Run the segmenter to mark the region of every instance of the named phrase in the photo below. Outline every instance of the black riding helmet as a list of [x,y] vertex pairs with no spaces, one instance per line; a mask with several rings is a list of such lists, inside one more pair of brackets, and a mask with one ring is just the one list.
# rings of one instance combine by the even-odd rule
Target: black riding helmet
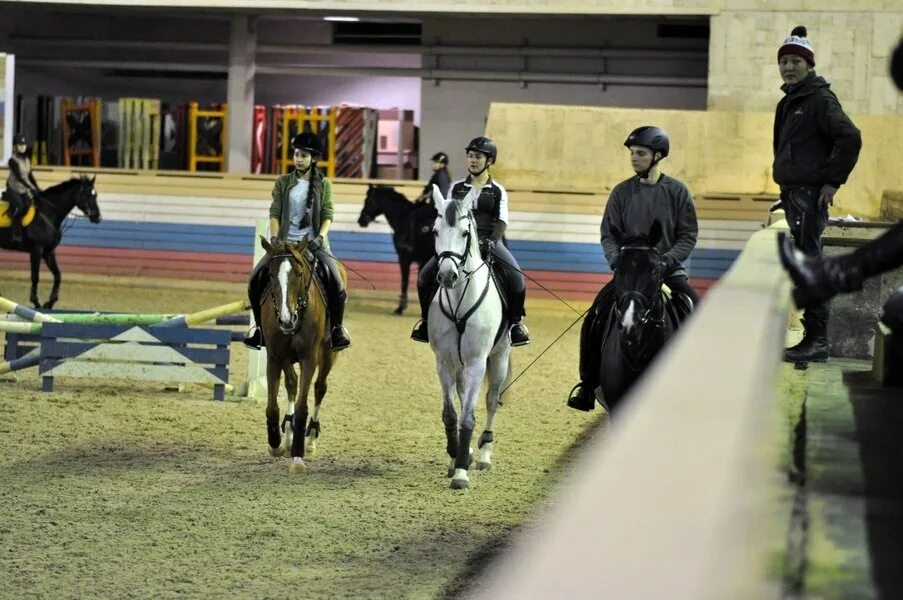
[[322,156],[322,146],[318,137],[310,132],[300,132],[292,140],[291,145],[294,149],[306,151],[317,157]]
[[652,126],[642,126],[632,131],[625,141],[623,146],[628,147],[636,145],[646,147],[655,152],[660,152],[663,159],[669,155],[670,143],[668,135],[665,131],[658,127]]
[[465,149],[467,152],[472,151],[480,152],[488,156],[494,163],[497,159],[497,145],[489,138],[481,136],[473,139]]
[[439,162],[447,166],[449,162],[449,156],[444,152],[438,152],[432,156],[431,161],[435,162]]
[[13,145],[27,144],[26,137],[22,134],[16,134],[13,138]]

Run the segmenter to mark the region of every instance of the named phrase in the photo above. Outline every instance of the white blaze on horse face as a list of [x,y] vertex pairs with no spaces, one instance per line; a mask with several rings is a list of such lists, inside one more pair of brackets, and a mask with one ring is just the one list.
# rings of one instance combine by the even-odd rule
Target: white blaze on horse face
[[631,299],[625,312],[622,321],[622,325],[625,332],[629,332],[635,325],[635,301]]
[[284,323],[289,323],[291,319],[291,313],[288,307],[288,285],[289,287],[288,277],[291,270],[291,265],[289,259],[283,259],[280,263],[278,275],[278,279],[281,291],[281,305],[280,316]]

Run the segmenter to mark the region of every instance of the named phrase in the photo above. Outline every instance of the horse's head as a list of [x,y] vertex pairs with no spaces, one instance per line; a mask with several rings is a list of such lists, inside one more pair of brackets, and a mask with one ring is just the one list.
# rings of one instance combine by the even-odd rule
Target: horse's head
[[98,224],[101,220],[101,215],[97,200],[97,193],[94,187],[96,176],[89,178],[85,175],[81,175],[78,181],[78,187],[75,192],[75,206],[87,216],[91,223]]
[[366,227],[374,220],[383,213],[383,207],[380,198],[381,190],[389,189],[382,186],[375,186],[370,184],[365,198],[364,205],[359,216],[358,223],[360,227]]
[[622,332],[622,338],[628,347],[639,343],[643,332],[649,326],[657,326],[663,324],[664,312],[661,296],[661,289],[664,270],[660,254],[656,248],[662,233],[660,224],[656,219],[647,235],[626,239],[617,228],[612,228],[612,236],[620,247],[617,269],[614,276],[615,296],[615,308],[619,327]]
[[[452,288],[462,280],[461,275],[468,275],[477,269],[482,261],[479,254],[477,236],[474,218],[467,200],[451,200],[443,204],[441,196],[434,185],[434,198],[440,210],[434,226],[436,238],[435,248],[438,258],[438,281],[444,288]],[[470,267],[468,272],[468,262]]]
[[312,273],[309,265],[304,258],[308,242],[307,238],[298,243],[280,241],[272,245],[261,236],[262,243],[267,252],[270,283],[270,293],[277,323],[283,334],[290,335],[296,331],[307,307],[308,294],[312,281]]

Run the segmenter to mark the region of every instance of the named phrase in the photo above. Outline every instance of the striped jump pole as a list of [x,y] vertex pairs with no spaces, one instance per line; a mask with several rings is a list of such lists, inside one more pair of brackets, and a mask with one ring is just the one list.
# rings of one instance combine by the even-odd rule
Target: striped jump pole
[[207,309],[194,313],[178,316],[161,322],[156,326],[163,327],[175,327],[196,325],[210,321],[226,315],[245,311],[251,308],[248,300],[240,300],[231,303]]
[[34,310],[23,305],[21,305],[3,297],[0,297],[0,308],[7,312],[15,314],[30,321],[39,322],[60,322],[51,316]]
[[32,334],[37,335],[41,333],[43,323],[37,323],[25,321],[19,322],[0,321],[0,332],[23,334]]
[[0,375],[36,366],[40,363],[40,349],[36,348],[30,352],[20,357],[20,358],[9,361],[0,362]]

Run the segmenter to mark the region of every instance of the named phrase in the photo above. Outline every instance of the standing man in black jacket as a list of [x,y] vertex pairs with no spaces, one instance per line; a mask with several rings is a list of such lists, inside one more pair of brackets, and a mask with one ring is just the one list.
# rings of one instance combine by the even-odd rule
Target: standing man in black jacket
[[[821,239],[828,220],[828,210],[839,187],[845,182],[856,163],[861,146],[861,134],[844,112],[837,98],[826,81],[814,72],[815,58],[805,27],[797,26],[778,50],[778,65],[784,83],[781,88],[786,95],[778,104],[775,115],[773,145],[774,153],[773,178],[780,187],[781,202],[796,247],[808,256],[821,256]],[[822,303],[806,309],[803,319],[804,337],[800,343],[785,350],[784,360],[790,362],[825,362],[829,357],[829,348],[827,340],[828,304]]]

